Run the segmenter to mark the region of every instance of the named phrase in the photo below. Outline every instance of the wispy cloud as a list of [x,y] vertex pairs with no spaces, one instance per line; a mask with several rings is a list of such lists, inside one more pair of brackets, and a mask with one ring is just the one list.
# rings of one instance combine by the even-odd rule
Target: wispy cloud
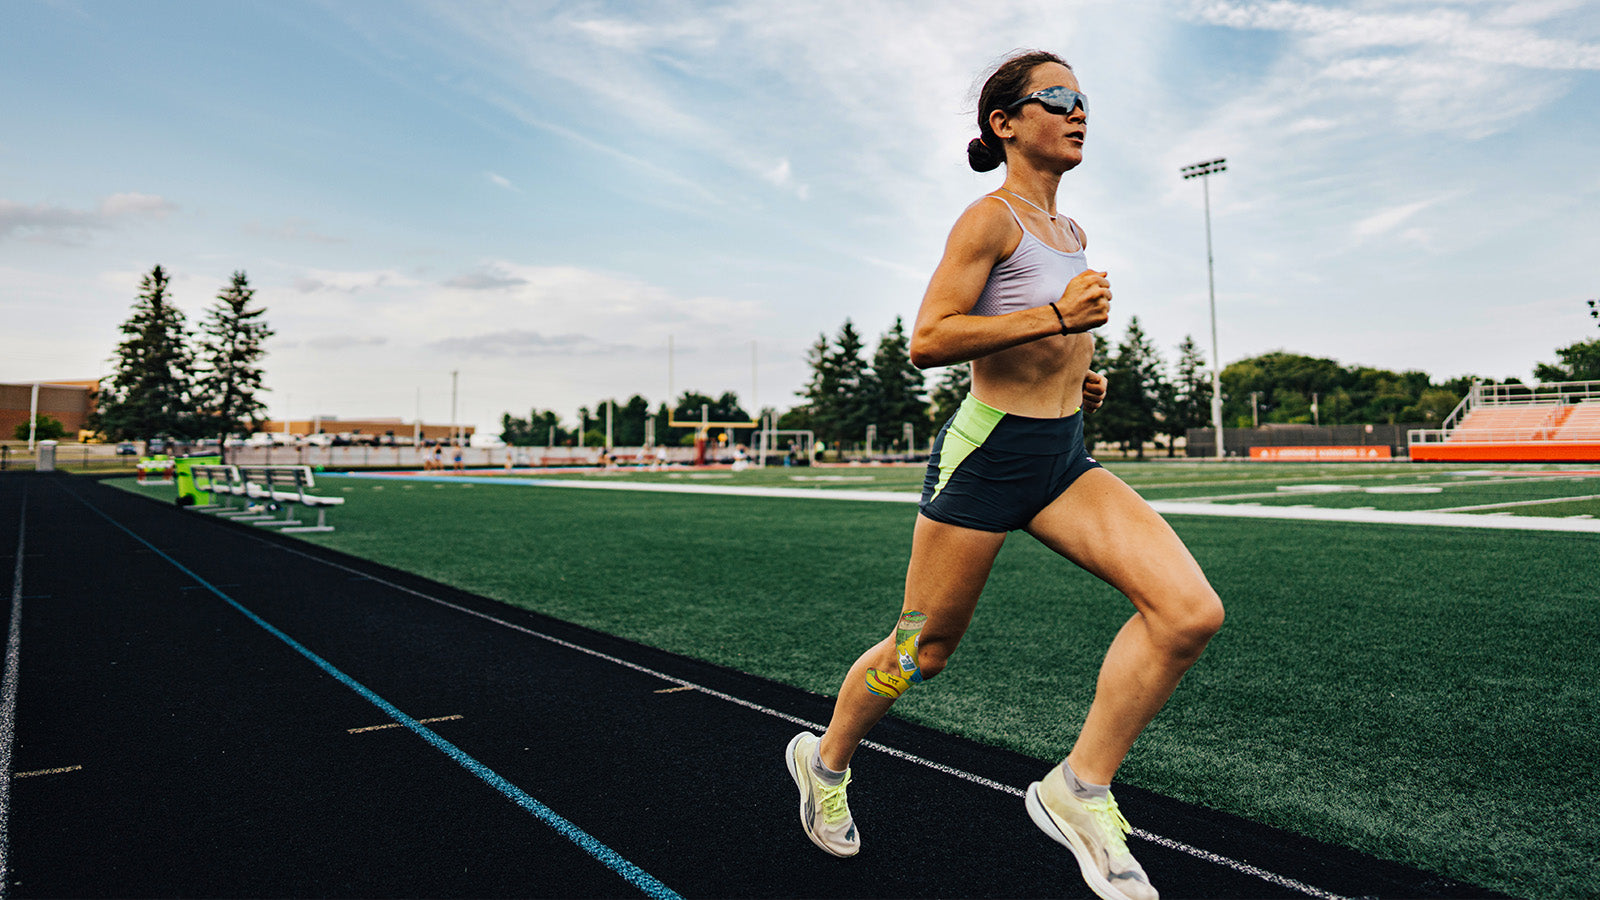
[[491,171],[485,173],[486,178],[492,183],[501,188],[516,193],[522,193],[521,189],[516,186],[507,178],[497,173]]
[[159,196],[134,192],[112,194],[107,197],[100,204],[101,215],[108,218],[135,216],[149,216],[160,218],[177,209],[177,205]]
[[1566,3],[1526,4],[1505,0],[1484,0],[1466,5],[1439,2],[1424,9],[1404,0],[1383,0],[1351,7],[1280,1],[1202,0],[1189,8],[1191,21],[1241,30],[1279,32],[1291,42],[1269,78],[1233,104],[1235,112],[1262,111],[1269,126],[1298,132],[1353,129],[1362,134],[1446,133],[1473,140],[1501,132],[1521,117],[1550,103],[1568,90],[1570,74],[1600,70],[1600,43],[1564,34],[1561,17],[1574,7]]
[[422,283],[395,270],[346,271],[311,269],[293,280],[293,288],[301,293],[336,292],[353,294],[383,288],[412,288]]
[[468,290],[498,290],[517,287],[528,284],[527,279],[508,273],[492,265],[486,265],[474,271],[451,278],[442,283],[446,287]]
[[[1387,235],[1393,232],[1422,211],[1440,202],[1443,198],[1433,198],[1394,206],[1381,210],[1356,222],[1351,229],[1354,236],[1361,240]],[[1411,236],[1416,237],[1421,232],[1413,232]]]
[[344,335],[340,334],[313,337],[303,341],[304,346],[321,352],[344,350],[363,347],[380,347],[386,345],[388,341],[387,337],[372,335]]
[[26,205],[0,199],[0,239],[15,236],[25,239],[75,243],[83,242],[90,231],[108,228],[122,221],[136,219],[160,219],[177,210],[177,205],[157,195],[130,192],[108,195],[93,209],[80,209],[53,204],[36,204]]
[[615,345],[607,344],[587,335],[575,333],[548,335],[536,331],[512,329],[463,337],[450,338],[429,343],[427,347],[445,354],[464,357],[516,357],[537,354],[575,355],[604,353],[620,349]]
[[1439,5],[1418,12],[1412,3],[1366,5],[1353,9],[1278,0],[1270,2],[1216,2],[1197,3],[1192,13],[1201,21],[1233,28],[1283,31],[1307,35],[1313,50],[1329,55],[1383,48],[1432,48],[1457,58],[1488,64],[1559,70],[1600,70],[1600,44],[1540,35],[1529,29],[1575,7],[1570,3],[1491,2],[1474,5],[1477,15]]
[[241,227],[245,234],[255,237],[262,237],[286,241],[330,245],[347,244],[349,239],[320,232],[314,229],[311,222],[301,219],[289,219],[277,225],[270,226],[255,222],[247,222]]

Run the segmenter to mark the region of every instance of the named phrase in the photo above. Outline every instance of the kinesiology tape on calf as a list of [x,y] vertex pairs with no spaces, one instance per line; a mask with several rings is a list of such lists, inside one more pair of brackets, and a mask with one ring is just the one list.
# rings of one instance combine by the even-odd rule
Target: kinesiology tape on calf
[[898,698],[913,684],[923,682],[923,678],[918,659],[921,632],[927,617],[925,613],[909,611],[900,616],[895,635],[895,647],[897,658],[897,671],[886,671],[875,668],[868,669],[865,679],[867,688],[873,693],[892,699]]

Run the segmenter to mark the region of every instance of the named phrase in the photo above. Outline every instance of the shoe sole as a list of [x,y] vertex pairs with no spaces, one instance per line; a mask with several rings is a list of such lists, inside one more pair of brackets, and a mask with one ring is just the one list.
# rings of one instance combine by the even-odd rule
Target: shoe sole
[[812,735],[801,733],[791,740],[787,746],[785,756],[786,766],[799,791],[799,818],[804,832],[814,845],[833,856],[843,858],[847,858],[859,851],[859,844],[851,853],[842,853],[824,843],[815,833],[806,813],[806,785],[803,781],[795,759],[795,752],[801,740]]
[[1079,866],[1084,881],[1096,895],[1104,900],[1131,900],[1127,895],[1115,889],[1099,871],[1092,858],[1092,852],[1072,829],[1062,827],[1048,811],[1039,796],[1040,782],[1031,783],[1026,791],[1025,804],[1029,815],[1037,827],[1049,837],[1070,850]]

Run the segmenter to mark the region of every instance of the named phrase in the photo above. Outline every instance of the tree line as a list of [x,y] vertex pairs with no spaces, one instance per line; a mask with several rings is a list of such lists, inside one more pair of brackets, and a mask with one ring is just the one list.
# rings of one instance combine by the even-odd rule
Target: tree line
[[[811,375],[792,408],[749,411],[732,391],[716,397],[691,391],[655,407],[640,393],[622,402],[607,398],[580,409],[577,425],[569,425],[552,410],[534,408],[526,418],[503,414],[501,438],[513,446],[605,444],[608,412],[612,446],[692,443],[696,421],[747,422],[772,416],[781,430],[808,430],[829,447],[858,448],[868,443],[888,452],[922,450],[970,389],[970,364],[946,367],[933,379],[910,363],[909,334],[898,316],[871,348],[848,317],[832,337],[821,332],[806,353]],[[219,437],[259,430],[266,407],[262,401],[264,341],[272,335],[245,272],[237,270],[220,290],[197,331],[171,301],[168,272],[158,264],[144,275],[112,360],[114,372],[102,383],[88,427],[107,439]],[[1396,372],[1278,350],[1230,363],[1221,373],[1224,427],[1243,428],[1265,424],[1441,424],[1475,382],[1516,383],[1465,375],[1436,382],[1422,370]],[[1085,418],[1086,439],[1140,453],[1148,443],[1164,444],[1169,456],[1189,429],[1210,426],[1211,380],[1206,358],[1191,335],[1182,339],[1169,362],[1134,315],[1113,348],[1099,335],[1095,368],[1107,376],[1110,386],[1104,408]],[[1540,382],[1600,380],[1600,338],[1557,349],[1555,363],[1538,363],[1533,373]],[[755,428],[728,429],[726,440],[749,443]],[[1600,324],[1600,301],[1587,300],[1590,313]]]
[[109,440],[160,438],[188,439],[226,436],[258,430],[266,407],[262,401],[264,341],[274,333],[264,322],[264,307],[252,306],[255,292],[243,270],[234,272],[228,284],[221,288],[198,330],[190,329],[184,314],[171,300],[168,272],[159,264],[142,277],[133,310],[120,329],[124,337],[112,356],[113,373],[102,381],[88,427]]
[[[570,428],[555,411],[534,408],[526,418],[502,414],[500,439],[511,446],[601,446],[605,445],[608,412],[610,417],[610,437],[612,446],[643,446],[652,435],[656,444],[678,445],[692,443],[697,429],[691,426],[673,427],[671,421],[749,422],[771,412],[770,408],[753,415],[749,414],[734,392],[725,392],[717,398],[688,390],[670,407],[663,402],[653,411],[646,397],[636,394],[621,402],[608,398],[578,409],[578,423]],[[755,427],[731,430],[735,441],[747,442]]]
[[[933,379],[910,363],[909,336],[899,316],[871,348],[849,318],[831,338],[821,333],[806,353],[811,375],[796,405],[777,415],[779,429],[809,430],[826,445],[856,450],[866,445],[870,429],[876,450],[922,450],[970,389],[970,363],[946,367]],[[1277,350],[1233,362],[1220,372],[1224,428],[1243,428],[1274,424],[1338,425],[1379,423],[1437,426],[1457,407],[1475,380],[1494,385],[1521,382],[1465,375],[1438,381],[1420,370],[1395,371]],[[1212,384],[1206,357],[1192,336],[1185,336],[1169,358],[1151,341],[1135,315],[1113,347],[1100,335],[1094,368],[1109,379],[1106,405],[1085,418],[1086,440],[1142,455],[1151,442],[1172,454],[1190,429],[1211,427]],[[636,394],[623,404],[607,399],[581,410],[585,445],[603,443],[603,409],[613,405],[612,444],[625,447],[644,443],[646,421],[654,418],[656,443],[688,443],[695,430],[669,428],[667,403],[652,411],[644,396]],[[1534,375],[1541,381],[1600,380],[1600,338],[1557,349],[1558,363],[1538,363]],[[535,409],[528,419],[504,416],[502,438],[513,444],[575,443],[579,429],[568,429],[554,412]],[[711,421],[751,420],[732,392],[716,399],[690,392],[673,403],[673,418],[698,421],[702,403],[709,405]],[[748,441],[754,429],[733,432],[732,440]],[[907,424],[915,435],[909,448],[902,440]],[[1600,302],[1587,301],[1598,321]],[[768,407],[756,417],[777,413]]]

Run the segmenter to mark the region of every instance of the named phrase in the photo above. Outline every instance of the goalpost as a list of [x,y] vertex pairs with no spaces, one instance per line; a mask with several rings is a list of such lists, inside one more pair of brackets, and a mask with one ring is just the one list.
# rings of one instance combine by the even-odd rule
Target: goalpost
[[[667,399],[668,415],[667,426],[675,428],[694,428],[695,465],[704,465],[710,429],[720,428],[729,433],[734,429],[757,429],[763,424],[758,420],[740,421],[711,421],[709,417],[709,404],[701,404],[701,419],[679,420],[676,416],[674,373],[674,338],[669,334],[667,351],[668,371]],[[755,349],[752,341],[752,389],[754,392],[755,366]],[[756,402],[752,393],[751,403]]]

